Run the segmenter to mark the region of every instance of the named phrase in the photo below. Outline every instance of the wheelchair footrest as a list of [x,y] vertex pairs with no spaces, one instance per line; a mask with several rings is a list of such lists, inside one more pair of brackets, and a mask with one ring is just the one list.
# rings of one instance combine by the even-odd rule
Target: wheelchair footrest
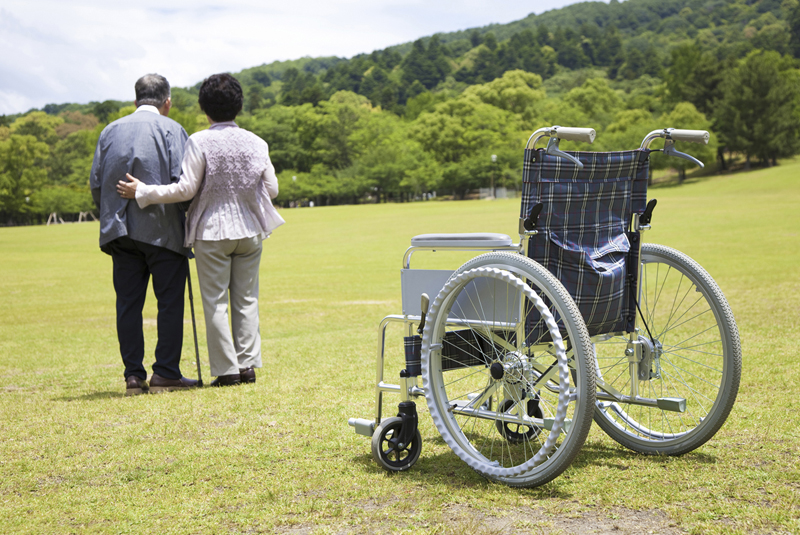
[[373,436],[375,425],[374,421],[365,419],[355,418],[351,418],[347,421],[350,426],[354,427],[355,433],[369,437]]
[[[555,422],[555,418],[543,418],[544,425],[542,426],[547,430],[551,432]],[[562,428],[563,433],[568,433],[571,427],[572,421],[571,419],[565,419]]]
[[686,411],[686,399],[682,398],[676,398],[668,397],[666,398],[657,398],[657,405],[659,409],[667,411],[676,412],[682,413]]

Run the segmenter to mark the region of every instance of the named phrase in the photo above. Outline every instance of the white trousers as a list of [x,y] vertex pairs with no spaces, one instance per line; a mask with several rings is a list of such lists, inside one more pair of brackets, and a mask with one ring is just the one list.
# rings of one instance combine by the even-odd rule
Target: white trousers
[[[262,244],[260,237],[256,236],[251,238],[213,241],[196,240],[194,244],[199,282],[205,317],[211,376],[238,374],[241,367],[262,367],[258,301],[259,273]],[[230,328],[228,309],[230,299]]]

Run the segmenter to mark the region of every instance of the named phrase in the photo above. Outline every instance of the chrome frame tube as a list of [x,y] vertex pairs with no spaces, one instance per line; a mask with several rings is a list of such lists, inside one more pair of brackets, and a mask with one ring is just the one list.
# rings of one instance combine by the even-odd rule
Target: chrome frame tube
[[557,126],[552,126],[550,127],[544,127],[537,130],[533,132],[528,141],[526,145],[526,149],[533,149],[537,141],[541,138],[546,136],[549,137],[555,135],[556,133]]
[[601,401],[643,406],[654,408],[659,408],[658,400],[651,398],[646,398],[638,396],[634,397],[623,395],[616,396],[605,392],[603,392],[598,389],[596,396],[597,402]]
[[642,149],[648,149],[651,143],[655,140],[661,138],[667,139],[669,136],[669,129],[665,128],[666,129],[662,129],[651,131],[643,140],[640,147]]
[[376,388],[375,392],[376,400],[375,426],[377,427],[381,422],[382,410],[382,400],[384,392],[394,392],[402,394],[402,389],[401,385],[389,384],[383,382],[384,376],[385,352],[385,345],[386,329],[390,323],[401,323],[411,324],[416,317],[417,322],[421,319],[417,316],[389,315],[384,318],[381,322],[379,328],[376,369]]

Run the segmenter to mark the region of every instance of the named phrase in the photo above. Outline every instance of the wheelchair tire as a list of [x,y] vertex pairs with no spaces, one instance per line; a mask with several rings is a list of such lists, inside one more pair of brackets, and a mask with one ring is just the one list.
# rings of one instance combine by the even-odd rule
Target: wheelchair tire
[[[694,450],[710,439],[720,428],[728,417],[737,396],[741,372],[741,348],[738,331],[731,309],[715,281],[701,266],[684,254],[668,247],[643,243],[641,258],[640,329],[639,335],[649,347],[655,345],[650,368],[643,372],[651,378],[643,380],[640,371],[638,393],[645,398],[675,397],[686,399],[686,412],[671,412],[659,408],[603,401],[596,401],[595,421],[612,438],[629,449],[646,454],[679,455]],[[596,344],[597,375],[619,391],[630,393],[630,378],[625,337],[616,337]],[[642,323],[641,314],[649,330],[649,334]]]
[[[467,262],[454,273],[434,300],[428,314],[422,341],[422,374],[427,404],[435,425],[445,441],[457,455],[482,476],[511,486],[534,487],[551,481],[569,466],[581,448],[591,426],[595,392],[593,352],[588,332],[574,302],[558,280],[544,268],[520,254],[495,252],[482,255]],[[513,418],[524,419],[531,395],[538,397],[537,413],[544,416],[541,427],[525,419],[513,437],[503,435],[504,424],[517,425]],[[525,322],[502,322],[496,322],[495,311],[519,309],[519,288],[524,295]],[[453,319],[464,306],[472,306],[478,318],[467,326]],[[513,283],[491,285],[502,279],[490,279],[488,271],[505,273]],[[458,357],[457,341],[460,337],[471,354],[467,358]],[[477,289],[480,279],[492,292],[479,294]],[[528,338],[540,326],[545,326],[536,341]],[[469,411],[469,402],[478,410]],[[463,360],[454,364],[449,359]]]
[[402,424],[402,417],[392,417],[383,420],[374,430],[371,443],[373,458],[385,469],[389,471],[405,471],[412,467],[420,456],[422,443],[420,434],[417,430],[411,443],[399,448],[390,442],[400,431]]

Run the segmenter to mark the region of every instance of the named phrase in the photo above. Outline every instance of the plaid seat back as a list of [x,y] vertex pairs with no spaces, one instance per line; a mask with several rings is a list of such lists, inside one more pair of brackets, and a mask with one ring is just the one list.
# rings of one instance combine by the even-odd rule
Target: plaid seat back
[[[528,256],[543,265],[556,276],[575,300],[591,335],[633,330],[635,316],[635,295],[638,258],[638,234],[628,232],[632,214],[645,212],[650,150],[639,150],[616,152],[569,152],[584,164],[582,171],[566,159],[547,155],[543,149],[525,150],[521,217],[526,218],[536,203],[544,204],[537,222],[538,234],[530,238]],[[529,337],[537,338],[541,333],[528,333]]]

